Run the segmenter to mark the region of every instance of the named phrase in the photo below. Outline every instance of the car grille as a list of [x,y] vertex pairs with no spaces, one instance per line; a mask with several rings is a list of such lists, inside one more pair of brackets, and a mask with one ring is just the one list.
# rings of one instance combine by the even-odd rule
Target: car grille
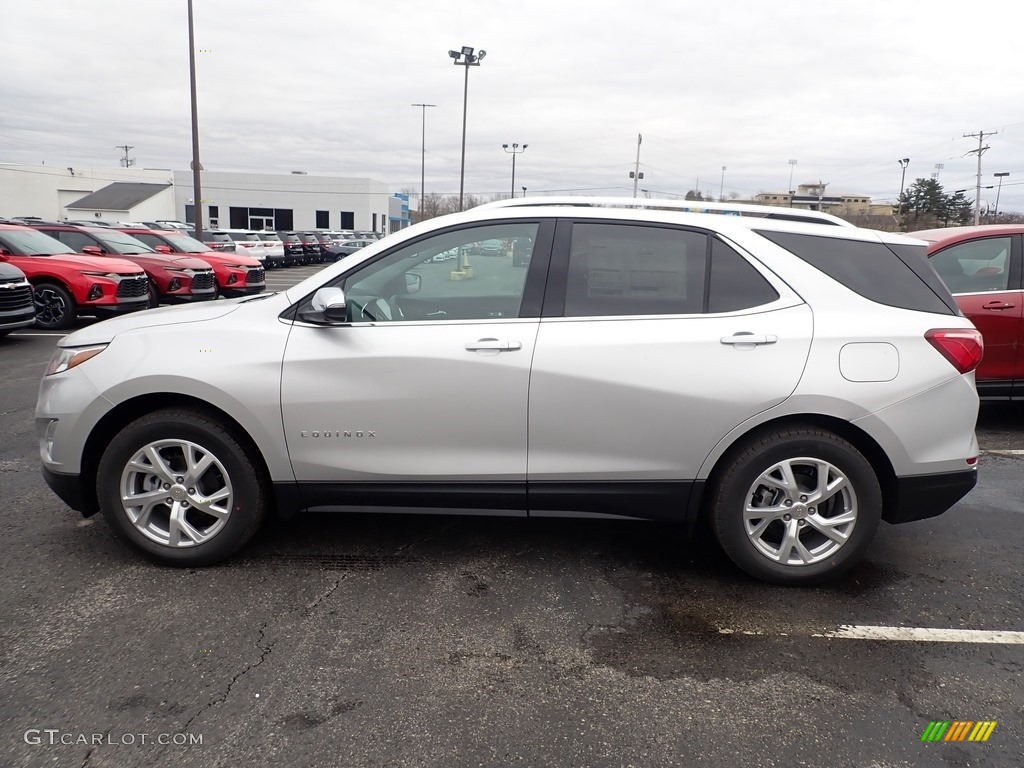
[[261,267],[259,268],[253,268],[248,271],[246,275],[246,284],[250,285],[264,283],[265,281],[265,269]]
[[215,278],[212,271],[205,272],[198,272],[193,275],[191,285],[193,291],[200,290],[211,290],[214,288]]
[[139,276],[122,278],[119,282],[116,292],[117,298],[136,298],[148,295],[148,279],[144,274]]
[[0,312],[12,312],[21,309],[33,309],[33,294],[31,286],[27,282],[20,280],[14,281],[0,281]]

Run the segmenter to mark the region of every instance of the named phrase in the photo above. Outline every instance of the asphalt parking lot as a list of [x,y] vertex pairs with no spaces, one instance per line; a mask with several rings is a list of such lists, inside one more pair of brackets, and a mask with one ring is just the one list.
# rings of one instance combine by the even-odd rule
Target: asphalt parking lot
[[[897,527],[883,525],[865,561],[840,583],[825,588],[788,589],[758,584],[741,575],[705,538],[655,523],[442,517],[309,516],[268,527],[239,557],[221,568],[178,570],[151,565],[121,546],[101,518],[81,519],[48,491],[39,474],[32,420],[38,379],[59,335],[26,331],[0,341],[0,488],[6,533],[0,589],[0,766],[492,766],[1005,766],[1024,765],[1024,574],[1024,404],[984,405],[978,424],[982,455],[979,486],[941,517]],[[930,721],[996,721],[987,742],[920,740]],[[268,272],[269,289],[285,288],[321,266]]]

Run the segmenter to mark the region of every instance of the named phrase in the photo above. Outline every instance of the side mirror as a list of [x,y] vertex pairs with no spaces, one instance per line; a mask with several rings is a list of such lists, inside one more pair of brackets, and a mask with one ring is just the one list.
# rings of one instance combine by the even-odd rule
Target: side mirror
[[321,324],[333,324],[349,322],[346,299],[344,292],[341,288],[333,287],[325,287],[316,291],[311,302],[311,310],[300,313],[300,319],[310,322]]
[[103,249],[98,246],[92,245],[83,246],[81,252],[84,254],[102,256],[104,253]]
[[0,246],[0,261],[8,261],[8,257],[13,255],[11,251],[4,247]]
[[157,252],[164,254],[169,254],[173,253],[172,249],[166,245],[157,245],[154,247]]
[[422,282],[422,278],[420,274],[407,272],[405,274],[406,294],[413,294],[421,291]]

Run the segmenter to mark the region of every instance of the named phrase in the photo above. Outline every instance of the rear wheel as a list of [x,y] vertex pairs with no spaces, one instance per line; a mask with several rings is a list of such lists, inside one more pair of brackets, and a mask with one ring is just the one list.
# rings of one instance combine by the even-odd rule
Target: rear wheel
[[118,433],[103,453],[97,475],[97,494],[104,515],[116,532],[125,540],[154,560],[169,564],[186,566],[215,564],[231,556],[253,536],[264,518],[268,495],[259,464],[223,425],[198,412],[169,409],[148,414],[134,421]]
[[711,523],[721,547],[737,566],[758,579],[785,585],[812,585],[836,578],[851,568],[863,555],[874,536],[881,518],[882,496],[879,481],[868,461],[852,444],[834,434],[815,428],[794,427],[761,435],[729,459],[726,467],[713,485],[711,499]]
[[69,291],[60,284],[46,282],[33,285],[34,300],[36,311],[36,326],[48,330],[66,330],[74,324],[77,316],[77,312],[73,297]]

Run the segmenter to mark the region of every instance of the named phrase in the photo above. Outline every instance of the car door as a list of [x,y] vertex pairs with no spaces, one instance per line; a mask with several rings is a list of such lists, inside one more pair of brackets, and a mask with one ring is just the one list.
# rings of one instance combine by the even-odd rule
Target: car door
[[954,296],[964,315],[970,319],[982,334],[985,347],[983,359],[975,373],[980,394],[990,396],[1009,396],[1015,388],[1024,390],[1024,357],[1020,349],[1023,342],[1024,307],[1021,285],[1021,235],[1002,235],[976,238],[946,247],[930,255],[930,261]]
[[[553,222],[518,220],[444,229],[393,249],[342,274],[298,304],[282,367],[282,413],[292,465],[306,505],[313,508],[364,509],[426,507],[525,514],[527,423],[530,366],[537,334],[547,255],[533,254],[538,267],[527,275],[508,260],[470,258],[467,254],[481,241],[496,237],[530,237],[549,253]],[[344,322],[329,322],[320,317],[332,288],[345,291]],[[431,255],[454,248],[464,255],[459,261],[432,262]]]
[[786,285],[723,241],[702,230],[594,220],[558,223],[549,289],[535,351],[529,403],[530,428],[528,470],[530,515],[597,513],[681,520],[693,482],[711,449],[738,424],[788,398],[800,380],[812,336],[812,311]]

